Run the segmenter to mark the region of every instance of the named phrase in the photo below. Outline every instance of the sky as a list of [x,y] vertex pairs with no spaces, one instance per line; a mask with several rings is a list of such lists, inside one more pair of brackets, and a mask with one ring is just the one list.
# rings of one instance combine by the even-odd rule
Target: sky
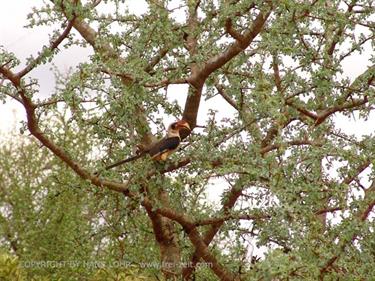
[[[35,27],[31,29],[23,27],[27,24],[27,15],[31,12],[32,6],[40,7],[44,1],[38,0],[39,1],[19,0],[15,1],[7,0],[7,9],[0,9],[0,43],[6,50],[14,53],[21,61],[20,70],[25,64],[26,58],[32,55],[36,55],[41,49],[43,45],[48,45],[51,27]],[[56,67],[63,73],[83,62],[88,58],[92,51],[90,47],[84,49],[76,46],[68,49],[60,48],[61,51],[54,57],[53,64],[40,65],[31,72],[30,76],[39,80],[39,84],[40,90],[38,94],[42,97],[46,97],[53,93],[55,85],[55,79],[51,68]],[[17,135],[20,127],[20,121],[26,121],[24,108],[18,102],[10,99],[6,104],[0,104],[0,141],[6,137],[11,130]],[[219,95],[206,102],[202,98],[198,120],[198,125],[204,123],[207,117],[209,106],[214,106],[218,112],[215,116],[220,120],[221,118],[228,117],[234,114],[234,110],[228,107]],[[188,85],[172,85],[168,87],[168,96],[174,96],[181,107],[184,108],[184,104],[188,89]],[[139,15],[147,11],[147,4],[142,0],[127,0],[129,11],[137,15]],[[172,117],[164,116],[164,125],[167,127],[169,123],[175,121]],[[169,7],[175,7],[179,6],[179,1],[175,0],[171,2]],[[185,16],[176,10],[174,16],[181,18]],[[220,202],[219,196],[213,196],[212,200]],[[214,184],[209,188],[208,193],[216,188]],[[103,13],[108,12],[104,8]],[[195,131],[203,129],[196,128]],[[217,190],[213,193],[217,194]]]
[[[13,52],[21,61],[23,66],[27,57],[31,55],[35,55],[40,51],[42,46],[49,43],[48,37],[49,27],[41,27],[30,29],[24,27],[27,23],[26,19],[27,15],[31,11],[31,7],[40,5],[43,1],[36,1],[19,0],[15,1],[7,1],[6,9],[0,9],[0,45],[8,51]],[[0,105],[0,130],[6,132],[14,128],[19,120],[24,119],[24,111],[20,104],[14,101],[10,101],[4,105]],[[38,78],[40,87],[40,92],[42,95],[53,91],[54,87],[54,77],[52,72],[50,71],[51,65],[41,65],[31,72],[32,77]],[[59,68],[68,70],[69,67],[80,62],[83,58],[87,56],[87,50],[76,48],[71,50],[67,50],[56,56],[55,63]]]
[[[35,1],[23,0],[19,0],[15,1],[7,0],[7,9],[0,9],[0,44],[9,51],[11,51],[24,62],[26,58],[32,55],[36,55],[43,45],[48,43],[48,35],[52,27],[38,27],[31,29],[25,28],[27,14],[30,13],[32,6],[40,7],[44,1],[40,0]],[[54,57],[54,65],[62,72],[67,72],[70,67],[74,67],[86,59],[91,52],[90,48],[73,47],[62,51]],[[16,102],[12,101],[4,105],[0,105],[0,131],[6,132],[13,129],[16,125],[18,121],[24,119],[24,113],[23,108]],[[375,121],[372,126],[369,122],[364,123],[360,120],[336,115],[338,127],[344,131],[353,133],[359,136],[363,134],[369,134],[375,131]],[[52,64],[38,66],[30,75],[39,80],[41,96],[48,96],[54,89],[55,83],[53,73],[50,69]],[[368,50],[362,54],[344,60],[344,69],[347,75],[354,78],[363,71],[368,63],[368,59],[371,46],[368,46]],[[144,0],[128,0],[126,2],[130,11],[137,15],[139,15],[147,11],[147,6]],[[178,85],[169,87],[170,92],[180,92],[184,93],[178,101],[182,107],[187,90],[187,86],[180,86]],[[225,104],[219,96],[214,104],[219,111],[218,116],[222,118],[234,112],[229,112],[220,111],[220,106]],[[208,105],[202,101],[198,122],[204,122],[205,113],[208,109]],[[178,0],[171,1],[170,7],[176,7],[180,4]],[[183,17],[176,10],[175,18]],[[165,120],[166,124],[173,120]],[[104,7],[103,12],[108,12]],[[225,106],[225,111],[229,108]]]
[[[0,9],[0,46],[8,51],[12,52],[21,60],[21,64],[16,70],[22,69],[25,64],[27,58],[31,55],[36,55],[41,49],[43,45],[48,45],[49,39],[49,34],[52,30],[52,27],[35,27],[31,29],[23,27],[27,24],[27,15],[31,10],[33,6],[40,7],[44,1],[17,0],[15,1],[7,0],[6,9]],[[54,91],[55,83],[54,75],[50,68],[56,67],[63,73],[85,61],[92,52],[90,48],[72,47],[68,49],[59,48],[62,50],[53,58],[53,64],[40,65],[31,72],[29,76],[39,80],[39,96],[44,97],[48,96]],[[9,100],[6,104],[0,104],[0,141],[6,139],[7,133],[12,131],[17,134],[20,127],[20,120],[26,121],[24,109],[19,103],[13,100]],[[184,103],[188,89],[188,85],[172,85],[168,87],[168,92],[178,97],[177,101],[183,109]],[[139,15],[143,13],[147,10],[147,6],[143,0],[127,0],[129,10],[135,14]],[[206,103],[203,99],[200,108],[200,112],[207,112],[208,110],[208,104],[214,104],[220,111],[220,104],[224,105],[222,98],[218,96]],[[216,184],[212,184],[207,190],[211,201],[219,203],[221,201]],[[220,119],[235,112],[226,106],[224,111],[219,112],[216,116]],[[207,114],[200,113],[198,117],[198,123],[203,122]],[[170,7],[177,7],[179,4],[179,0],[170,2]],[[167,117],[163,124],[167,125],[174,120]],[[183,18],[180,12],[176,11],[173,15],[179,18]],[[220,183],[220,190],[224,189],[223,183]],[[103,12],[107,12],[104,8]],[[248,253],[252,255],[252,251]]]
[[[32,7],[38,7],[42,6],[44,1],[39,0],[35,1],[21,0],[13,1],[7,0],[7,9],[0,9],[0,45],[4,47],[7,51],[11,51],[23,62],[19,68],[20,70],[25,62],[26,58],[32,55],[36,55],[41,49],[43,45],[48,45],[49,39],[49,34],[53,28],[49,27],[35,27],[31,29],[25,27],[27,20],[27,16],[31,11]],[[91,48],[82,48],[75,46],[68,49],[63,49],[53,58],[53,67],[57,67],[61,73],[65,73],[71,68],[86,60],[91,53]],[[5,133],[19,126],[19,121],[25,119],[25,114],[21,105],[14,101],[10,101],[5,105],[0,104],[0,132]],[[41,65],[31,72],[30,76],[38,79],[40,88],[39,95],[43,97],[50,95],[54,91],[55,81],[53,73],[51,70],[52,64]],[[210,104],[214,104],[219,111],[216,116],[220,119],[228,116],[234,113],[234,110],[225,106],[225,111],[220,111],[220,104],[224,105],[222,98],[219,96],[212,98],[208,104],[203,99],[200,108],[200,113],[198,117],[198,124],[205,121]],[[183,108],[188,89],[187,85],[172,85],[168,87],[168,92],[174,95],[179,105]],[[141,15],[147,11],[147,6],[145,0],[127,0],[126,2],[130,12],[136,15]],[[178,20],[184,18],[184,10],[174,9],[173,16]],[[179,6],[179,0],[172,0],[168,7],[174,8]],[[173,121],[173,117],[165,117],[164,122],[166,126]],[[104,5],[102,13],[110,12]],[[175,95],[175,93],[181,93],[181,95]]]
[[[40,7],[44,1],[40,0],[35,1],[23,0],[17,0],[15,1],[7,0],[6,9],[0,9],[0,45],[8,51],[13,52],[22,62],[20,67],[21,69],[29,55],[36,55],[41,49],[43,45],[48,45],[51,27],[43,27],[25,28],[27,21],[27,16],[31,11],[32,7]],[[88,48],[84,49],[76,46],[68,49],[64,49],[54,57],[53,63],[62,73],[66,72],[71,68],[86,60],[91,53],[91,49]],[[6,132],[13,129],[19,121],[25,118],[24,110],[17,102],[12,101],[4,105],[0,103],[0,132]],[[51,70],[52,64],[47,64],[39,66],[30,73],[30,76],[38,79],[40,87],[39,93],[43,96],[47,96],[54,91],[55,81],[54,76]],[[146,11],[146,6],[144,0],[128,0],[130,10],[136,14],[140,14]]]
[[[30,13],[33,6],[40,7],[44,1],[40,0],[35,1],[23,0],[19,0],[15,1],[7,0],[7,4],[6,9],[0,9],[0,45],[7,50],[13,52],[23,62],[20,67],[24,65],[25,59],[31,55],[35,55],[41,50],[42,46],[48,44],[51,27],[36,27],[32,29],[25,28],[27,15]],[[0,104],[0,139],[12,130],[16,131],[19,126],[19,121],[25,120],[25,116],[24,109],[15,101],[10,101],[5,104]],[[53,63],[62,73],[67,72],[71,68],[86,60],[88,56],[92,52],[91,48],[82,48],[74,46],[68,49],[62,49],[54,58]],[[358,136],[370,134],[375,132],[375,116],[371,116],[374,122],[366,122],[358,118],[349,118],[342,115],[336,114],[335,118],[338,128],[347,133],[354,134]],[[40,95],[45,97],[53,93],[55,82],[51,64],[41,65],[31,72],[31,76],[39,80],[40,90]],[[371,46],[368,46],[367,50],[362,54],[344,60],[344,74],[353,79],[365,70],[366,67],[369,63],[368,59],[371,51]],[[198,124],[203,124],[207,116],[209,106],[214,106],[218,112],[216,115],[219,119],[234,114],[231,108],[227,106],[225,102],[219,95],[208,102],[202,101],[198,118]],[[179,85],[171,85],[168,90],[174,96],[178,97],[178,102],[183,109],[184,103],[188,87]],[[130,12],[139,15],[147,11],[147,6],[144,0],[126,0]],[[179,7],[179,0],[173,0],[170,4],[170,8]],[[182,11],[175,10],[174,16],[181,19],[184,16]],[[164,116],[166,125],[174,120]],[[110,12],[104,8],[103,13]],[[212,188],[216,188],[214,184]]]

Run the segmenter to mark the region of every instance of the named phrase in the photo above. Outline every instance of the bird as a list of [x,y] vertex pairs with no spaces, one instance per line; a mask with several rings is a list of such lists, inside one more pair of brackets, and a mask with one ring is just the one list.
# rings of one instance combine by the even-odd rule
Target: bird
[[118,166],[135,160],[147,154],[155,161],[165,161],[172,153],[176,151],[179,146],[181,141],[180,130],[186,130],[191,131],[191,128],[188,122],[184,120],[179,120],[170,124],[167,130],[166,136],[160,140],[154,143],[149,147],[138,152],[138,154],[105,167],[105,170],[108,170]]

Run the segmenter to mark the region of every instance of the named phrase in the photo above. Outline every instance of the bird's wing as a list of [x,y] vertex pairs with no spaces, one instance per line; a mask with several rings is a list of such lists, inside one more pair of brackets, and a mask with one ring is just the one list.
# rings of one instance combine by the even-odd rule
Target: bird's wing
[[[144,154],[149,153],[152,158],[154,158],[166,152],[170,151],[174,151],[179,146],[180,142],[180,138],[178,137],[167,137],[154,144],[151,148],[143,151],[137,155],[131,157],[120,161],[105,167],[105,170],[108,170],[128,162],[133,161],[143,156]],[[99,174],[99,171],[94,174]]]
[[151,157],[156,157],[156,156],[168,151],[171,151],[176,150],[180,143],[180,138],[178,137],[170,137],[168,138],[164,138],[158,142],[150,148],[149,153]]

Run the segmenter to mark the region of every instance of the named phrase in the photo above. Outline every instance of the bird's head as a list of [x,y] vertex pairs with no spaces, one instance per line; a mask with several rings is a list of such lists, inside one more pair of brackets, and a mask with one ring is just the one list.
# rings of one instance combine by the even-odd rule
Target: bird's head
[[187,121],[183,120],[179,120],[169,125],[168,130],[168,136],[180,136],[180,130],[188,130],[190,134],[191,129],[189,124]]

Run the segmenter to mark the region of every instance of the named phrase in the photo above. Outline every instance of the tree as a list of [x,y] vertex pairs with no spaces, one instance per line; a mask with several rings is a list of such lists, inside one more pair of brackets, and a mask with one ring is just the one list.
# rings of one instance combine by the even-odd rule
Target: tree
[[[166,1],[147,1],[148,11],[142,15],[131,14],[121,1],[52,0],[29,15],[30,27],[39,25],[62,26],[52,34],[50,44],[23,66],[9,50],[1,50],[1,99],[16,99],[24,107],[27,117],[25,128],[51,154],[70,170],[56,169],[53,177],[40,171],[39,177],[57,185],[59,190],[83,199],[69,216],[79,235],[101,228],[96,215],[104,211],[114,231],[101,239],[90,241],[78,257],[97,258],[93,250],[100,244],[104,252],[99,256],[120,261],[129,259],[147,273],[160,271],[151,263],[157,261],[165,279],[228,280],[317,280],[366,279],[375,275],[373,212],[375,197],[373,137],[369,135],[357,136],[339,129],[339,117],[369,122],[374,104],[374,51],[367,51],[368,60],[361,74],[352,78],[344,64],[374,44],[374,9],[372,1],[180,1],[177,7]],[[186,119],[194,130],[190,136],[184,136],[186,143],[167,163],[155,163],[147,158],[125,165],[115,171],[95,173],[107,164],[131,155],[137,144],[148,145],[154,141],[151,124],[160,132],[164,131],[162,119],[166,116]],[[91,48],[93,52],[88,61],[67,74],[57,74],[56,91],[46,98],[39,96],[37,81],[30,78],[30,73],[42,64],[53,60],[57,52],[75,45]],[[214,108],[220,98],[221,106],[197,122],[198,113],[202,112],[202,97]],[[206,192],[213,184],[220,197],[220,204],[211,203]],[[94,223],[86,224],[78,214],[84,210],[96,210],[90,217]],[[105,193],[109,198],[104,206],[98,206],[95,192]],[[170,87],[175,84],[188,87],[187,93],[170,91]],[[23,260],[26,245],[12,250]],[[217,117],[217,111],[234,112],[220,121]],[[249,242],[260,257],[249,258]],[[22,244],[24,239],[17,235],[6,241]],[[182,108],[176,100],[183,95],[185,100]],[[104,6],[112,10],[108,14],[101,12]],[[43,237],[40,242],[51,242],[51,237]],[[47,198],[53,192],[48,190],[41,197]],[[30,205],[39,199],[29,196]],[[85,247],[76,242],[72,247]],[[30,166],[33,156],[27,156]],[[72,172],[79,177],[66,176]]]

